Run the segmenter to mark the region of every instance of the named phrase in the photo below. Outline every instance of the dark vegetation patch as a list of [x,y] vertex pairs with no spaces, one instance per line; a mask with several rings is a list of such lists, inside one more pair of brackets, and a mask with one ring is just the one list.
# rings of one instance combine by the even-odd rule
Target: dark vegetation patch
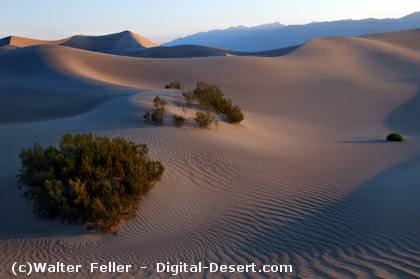
[[176,127],[180,127],[184,126],[186,120],[183,116],[175,115],[174,114],[173,119],[174,124]]
[[163,122],[165,114],[165,107],[167,103],[164,99],[158,95],[154,98],[153,103],[154,110],[152,112],[148,112],[144,113],[143,118],[147,121],[151,122],[160,126]]
[[244,115],[239,107],[239,106],[233,104],[232,99],[225,98],[224,94],[218,86],[201,82],[198,82],[195,89],[193,90],[193,94],[195,98],[199,103],[203,105],[210,106],[216,113],[221,114],[226,116],[229,123],[240,123],[244,119]]
[[20,157],[22,166],[18,174],[19,187],[25,189],[23,194],[26,199],[32,202],[34,214],[48,218],[58,218],[73,224],[86,224],[90,228],[105,231],[111,231],[123,220],[134,216],[139,202],[142,198],[162,176],[164,168],[161,162],[150,160],[147,145],[133,143],[121,138],[110,139],[105,137],[95,137],[90,134],[78,135],[65,134],[61,139],[58,147],[51,146],[44,148],[37,144],[22,151]]
[[200,128],[208,128],[213,124],[217,125],[217,122],[214,116],[211,112],[205,111],[207,112],[197,112],[195,118],[196,123],[197,123]]
[[397,133],[392,133],[387,136],[386,140],[392,142],[401,142],[405,140],[403,136],[401,134]]
[[165,84],[165,89],[172,89],[183,90],[184,88],[184,84],[178,81],[173,81],[171,82],[166,85]]

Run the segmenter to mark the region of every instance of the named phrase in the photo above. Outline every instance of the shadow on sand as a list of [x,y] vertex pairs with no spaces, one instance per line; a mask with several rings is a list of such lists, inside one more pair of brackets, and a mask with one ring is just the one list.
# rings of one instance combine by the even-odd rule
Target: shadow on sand
[[[326,270],[334,270],[335,274],[342,274],[342,276],[357,277],[356,273],[361,273],[370,278],[378,278],[378,270],[396,278],[414,278],[418,271],[418,261],[420,257],[420,201],[420,158],[419,154],[414,154],[413,158],[397,164],[379,173],[365,181],[346,196],[318,210],[289,223],[271,224],[267,229],[256,234],[252,237],[252,241],[244,243],[244,249],[252,254],[277,255],[285,261],[294,264],[304,261],[310,264],[312,273],[322,278],[332,277]],[[412,135],[420,131],[420,88],[416,95],[406,103],[389,114],[385,121],[390,128]],[[386,144],[385,140],[372,139],[368,140],[343,141],[338,143],[353,144]]]
[[420,86],[417,92],[412,98],[395,110],[390,113],[385,120],[385,124],[395,130],[402,133],[415,135],[420,132]]
[[[418,262],[420,247],[420,239],[418,234],[420,230],[420,204],[417,199],[420,195],[420,156],[390,168],[369,179],[347,196],[312,213],[290,223],[272,224],[265,230],[254,234],[252,241],[244,243],[242,249],[256,255],[278,255],[276,262],[287,262],[296,266],[302,261],[310,263],[312,272],[321,278],[332,278],[325,270],[333,269],[336,275],[340,274],[347,277],[357,277],[353,269],[366,275],[370,278],[377,278],[377,270],[385,270],[396,278],[414,278]],[[351,267],[350,271],[342,266]],[[330,258],[334,259],[331,264]]]
[[352,140],[338,141],[338,143],[347,144],[382,144],[389,143],[385,140],[377,139],[371,139],[369,140]]
[[0,224],[0,239],[8,239],[29,238],[55,236],[66,236],[78,234],[88,233],[82,226],[73,226],[62,224],[58,221],[54,220],[46,220],[38,217],[33,214],[31,208],[31,204],[22,197],[22,191],[19,191],[15,176],[0,176],[0,189],[1,193],[0,202]]

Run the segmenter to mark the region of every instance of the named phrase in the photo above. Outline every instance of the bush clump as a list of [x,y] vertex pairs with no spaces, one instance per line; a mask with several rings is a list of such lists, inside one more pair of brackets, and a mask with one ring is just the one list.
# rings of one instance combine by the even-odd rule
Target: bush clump
[[196,123],[202,128],[207,128],[211,125],[214,124],[218,123],[217,122],[214,116],[211,112],[197,112],[195,118]]
[[217,113],[226,115],[227,118],[230,123],[239,123],[245,118],[241,110],[237,105],[233,105],[232,100],[225,98],[223,93],[218,86],[201,82],[198,82],[195,89],[194,88],[193,94],[200,104],[206,105],[210,105]]
[[184,88],[184,84],[178,81],[173,81],[171,82],[166,85],[165,84],[165,89],[172,89],[183,90]]
[[227,113],[226,114],[230,123],[239,123],[244,119],[244,115],[240,108],[236,105],[232,106],[230,105]]
[[167,104],[165,100],[158,95],[154,98],[153,103],[153,105],[155,109],[160,109],[158,108],[164,109],[165,105]]
[[151,115],[151,121],[156,124],[160,124],[159,125],[163,123],[164,116],[165,112],[163,108],[158,108],[154,110]]
[[396,133],[392,133],[388,135],[386,139],[387,141],[396,142],[400,142],[404,141],[404,137],[400,134]]
[[143,114],[143,116],[144,120],[149,121],[151,121],[151,113],[149,112],[147,112]]
[[20,154],[22,167],[18,174],[18,184],[25,187],[24,197],[33,203],[33,209],[35,213],[43,217],[60,219],[75,224],[87,224],[89,227],[106,231],[110,231],[123,219],[134,216],[139,202],[144,195],[151,189],[154,183],[160,179],[164,171],[163,165],[158,161],[152,161],[148,155],[148,149],[146,145],[129,142],[121,138],[110,139],[105,137],[94,137],[90,134],[80,135],[67,134],[62,137],[58,148],[53,146],[43,148],[37,144],[30,148],[24,149]]
[[173,118],[174,125],[177,127],[182,127],[185,123],[186,119],[182,116],[174,115]]
[[147,121],[152,122],[159,125],[163,123],[165,112],[166,101],[158,95],[154,98],[153,102],[153,106],[154,108],[153,112],[147,112],[143,114],[143,118]]

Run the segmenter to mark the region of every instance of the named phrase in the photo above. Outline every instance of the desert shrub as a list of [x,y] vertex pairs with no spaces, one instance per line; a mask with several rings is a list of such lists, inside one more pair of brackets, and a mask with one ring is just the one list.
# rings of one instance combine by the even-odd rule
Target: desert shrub
[[153,102],[153,106],[156,108],[154,109],[164,109],[165,105],[167,104],[165,100],[158,95],[154,98]]
[[193,93],[196,98],[201,104],[208,105],[213,105],[217,102],[224,99],[224,95],[218,86],[204,83],[199,81],[196,85],[196,87],[193,91]]
[[144,120],[149,121],[151,121],[151,113],[149,112],[147,112],[143,114],[143,116]]
[[129,142],[121,138],[110,139],[105,137],[94,137],[90,134],[80,135],[65,134],[61,139],[58,147],[50,146],[44,149],[37,144],[20,152],[20,157],[22,166],[18,174],[18,181],[20,188],[25,186],[24,197],[32,202],[34,212],[42,217],[57,218],[71,223],[86,224],[92,228],[109,231],[123,219],[133,216],[141,199],[161,177],[165,167],[158,161],[152,161],[148,155],[148,149],[146,145]]
[[386,139],[388,141],[396,142],[400,142],[404,141],[404,137],[400,134],[396,133],[392,133],[388,135]]
[[210,112],[197,112],[195,118],[196,123],[202,128],[208,128],[211,124],[215,124],[216,122],[214,115]]
[[235,105],[233,106],[231,106],[226,114],[229,122],[232,123],[240,123],[244,118],[244,116],[239,106]]
[[182,127],[185,123],[185,118],[181,116],[175,115],[173,117],[173,121],[176,127]]
[[151,121],[155,123],[156,124],[162,124],[163,122],[164,116],[164,112],[165,112],[163,108],[158,108],[154,110],[151,115]]
[[217,113],[226,115],[227,118],[230,123],[239,123],[245,118],[241,110],[237,105],[233,105],[232,100],[225,98],[223,93],[218,86],[201,82],[198,82],[195,89],[194,88],[193,94],[200,104],[207,105],[211,106]]
[[189,92],[186,92],[182,93],[182,94],[188,106],[190,106],[194,103],[195,99],[195,97],[193,93]]
[[171,82],[166,85],[165,84],[165,89],[172,89],[183,90],[184,88],[184,84],[178,81],[173,81]]

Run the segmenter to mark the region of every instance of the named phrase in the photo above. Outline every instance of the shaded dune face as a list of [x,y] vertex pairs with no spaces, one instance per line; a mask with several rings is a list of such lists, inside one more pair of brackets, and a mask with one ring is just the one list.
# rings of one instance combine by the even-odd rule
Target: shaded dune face
[[245,52],[233,51],[225,49],[215,48],[205,46],[195,45],[181,45],[179,46],[170,46],[155,47],[133,51],[121,53],[123,55],[136,57],[151,58],[192,58],[205,57],[228,56],[247,56],[270,57],[274,57],[287,55],[295,50],[301,46],[296,46],[287,48],[258,52]]
[[52,46],[32,46],[0,54],[0,70],[1,106],[0,119],[1,123],[39,120],[57,118],[76,114],[87,110],[113,97],[127,94],[127,89],[119,88],[88,78],[68,72],[61,65],[67,61],[60,54],[53,52],[54,48],[63,49],[67,48]]
[[[281,57],[213,57],[189,59],[149,59],[111,55],[60,46],[34,46],[0,53],[0,151],[0,186],[3,194],[0,198],[0,230],[0,266],[8,266],[12,260],[36,260],[86,262],[95,259],[152,265],[157,261],[185,262],[196,260],[230,263],[294,264],[295,272],[291,277],[314,278],[419,278],[420,231],[418,193],[419,147],[418,140],[420,50],[407,35],[395,34],[358,38],[331,38],[314,40]],[[124,137],[130,140],[149,144],[153,158],[162,160],[166,167],[164,176],[140,205],[137,217],[122,225],[117,236],[86,234],[82,228],[36,218],[17,191],[15,175],[19,166],[18,151],[36,141],[44,145],[56,143],[60,134],[71,131]],[[140,119],[146,109],[145,100],[158,94],[169,97],[179,93],[161,88],[172,79],[185,82],[188,90],[197,80],[219,84],[224,92],[244,109],[246,120],[240,125],[222,125],[216,130],[180,129],[152,126]],[[409,139],[405,144],[389,144],[383,141],[385,135],[394,130],[403,132]],[[157,277],[152,270],[134,272],[135,276]],[[211,277],[215,274],[198,274],[190,277]],[[7,268],[2,268],[0,275],[7,278]],[[5,214],[13,209],[17,216]],[[259,279],[259,274],[248,275]]]

